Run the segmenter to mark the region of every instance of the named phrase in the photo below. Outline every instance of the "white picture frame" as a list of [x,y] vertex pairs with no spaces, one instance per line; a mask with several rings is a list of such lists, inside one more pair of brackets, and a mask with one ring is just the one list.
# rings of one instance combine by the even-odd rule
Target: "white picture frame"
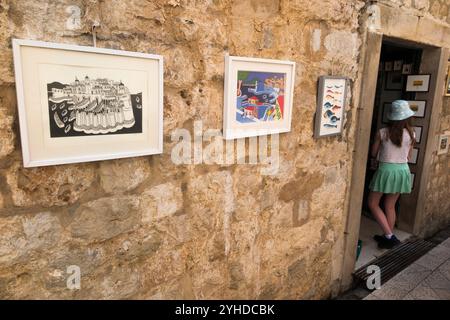
[[417,161],[419,153],[419,149],[417,148],[413,148],[411,152],[411,159],[409,159],[408,163],[413,164],[417,164]]
[[439,155],[447,154],[449,149],[450,137],[450,135],[444,134],[442,135],[440,135],[438,140],[437,153]]
[[23,162],[24,167],[33,167],[74,163],[160,154],[163,150],[163,56],[143,53],[21,39],[13,39],[13,50]]
[[419,75],[415,74],[417,75],[408,75],[407,77],[406,90],[408,92],[427,92],[429,91],[430,79],[430,74],[425,74]]
[[407,101],[410,107],[415,113],[413,116],[413,117],[418,118],[423,118],[425,117],[426,109],[426,100],[409,100]]
[[411,74],[412,72],[412,68],[413,64],[411,63],[407,63],[409,64],[403,64],[402,69],[402,74]]
[[295,78],[295,62],[290,61],[245,57],[230,56],[226,55],[225,60],[223,127],[223,135],[226,140],[289,132],[291,128],[291,121],[293,105],[293,97]]
[[319,78],[318,89],[318,93],[315,119],[314,134],[314,138],[318,138],[342,134],[345,115],[345,109],[347,89],[347,78],[340,76],[322,76]]
[[411,183],[411,189],[414,189],[415,177],[415,173],[410,173]]
[[414,126],[413,129],[415,133],[416,143],[418,143],[418,145],[421,141],[423,127],[421,126]]

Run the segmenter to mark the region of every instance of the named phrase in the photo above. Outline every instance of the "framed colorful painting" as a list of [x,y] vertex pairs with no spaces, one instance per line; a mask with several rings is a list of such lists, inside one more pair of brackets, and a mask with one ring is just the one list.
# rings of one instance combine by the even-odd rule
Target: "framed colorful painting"
[[27,40],[13,39],[13,48],[23,160],[24,166],[31,167],[139,156],[162,153],[163,107],[163,60],[161,56],[141,53]]
[[224,139],[232,139],[287,132],[291,130],[291,121],[295,72],[295,62],[276,60],[231,56],[225,56],[225,65],[224,115],[223,126]]
[[322,76],[319,78],[318,91],[318,99],[315,120],[314,138],[318,138],[326,136],[338,135],[342,133],[344,118],[344,113],[346,97],[347,78],[338,76]]

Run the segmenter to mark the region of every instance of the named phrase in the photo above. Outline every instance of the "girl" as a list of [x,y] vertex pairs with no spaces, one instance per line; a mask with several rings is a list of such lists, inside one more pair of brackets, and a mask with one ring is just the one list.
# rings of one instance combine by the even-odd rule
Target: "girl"
[[[372,179],[369,186],[370,192],[368,198],[369,209],[384,232],[383,236],[373,236],[380,248],[391,248],[400,242],[393,233],[396,217],[395,204],[399,197],[400,193],[411,193],[411,183],[410,172],[408,164],[415,140],[415,134],[409,122],[409,118],[416,113],[411,110],[407,101],[403,100],[397,100],[392,103],[387,116],[390,121],[389,127],[380,129],[377,133],[376,138],[371,150],[372,164],[376,161],[378,155],[379,166]],[[381,198],[385,194],[384,205],[384,213],[379,205]]]

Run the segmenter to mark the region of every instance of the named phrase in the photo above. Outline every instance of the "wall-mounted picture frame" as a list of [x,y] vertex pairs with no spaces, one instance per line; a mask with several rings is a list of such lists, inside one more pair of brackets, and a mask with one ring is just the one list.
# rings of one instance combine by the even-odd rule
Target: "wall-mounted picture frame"
[[448,69],[446,81],[445,96],[450,96],[450,66],[449,64]]
[[403,86],[403,80],[404,78],[401,72],[397,71],[393,72],[386,73],[385,90],[394,91],[398,91],[402,90]]
[[425,117],[426,107],[426,100],[409,100],[407,101],[412,111],[416,112],[415,113],[413,117],[416,118],[423,118]]
[[413,164],[417,164],[418,157],[419,153],[419,149],[417,148],[413,148],[411,152],[411,157],[408,162],[408,163]]
[[414,66],[410,63],[406,64],[403,64],[402,69],[402,74],[411,74],[412,72],[412,66]]
[[449,143],[450,135],[443,134],[445,135],[440,135],[438,141],[438,145],[437,154],[440,155],[447,154],[449,149]]
[[407,76],[406,87],[406,91],[409,92],[427,92],[429,91],[430,79],[430,74],[416,75],[418,74],[414,75],[409,75]]
[[225,56],[225,75],[223,135],[225,139],[233,139],[279,133],[289,132],[291,128],[291,122],[295,76],[295,62],[289,61],[232,56]]
[[314,137],[317,138],[342,134],[344,120],[347,85],[347,78],[340,76],[320,76],[318,83],[318,89],[317,104],[315,118],[315,124]]
[[403,60],[395,60],[393,64],[393,71],[398,71],[402,70]]
[[423,128],[422,126],[414,126],[413,129],[415,133],[416,142],[418,145],[421,141],[422,134]]
[[158,55],[30,40],[13,39],[13,49],[23,161],[24,167],[32,167],[150,155],[163,152],[163,58]]
[[384,64],[384,71],[387,71],[388,72],[393,70],[393,61],[386,61]]
[[410,173],[411,181],[411,187],[412,191],[414,189],[415,181],[415,173]]

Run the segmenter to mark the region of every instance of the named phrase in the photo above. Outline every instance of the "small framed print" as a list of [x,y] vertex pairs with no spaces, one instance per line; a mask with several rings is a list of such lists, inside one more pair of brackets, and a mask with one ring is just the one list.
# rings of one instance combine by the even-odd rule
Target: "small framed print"
[[438,143],[438,147],[437,154],[440,155],[446,154],[448,153],[449,145],[449,140],[450,136],[448,135],[440,135],[439,138]]
[[403,86],[403,75],[400,73],[402,72],[390,72],[386,74],[386,78],[385,89],[388,90],[393,90],[397,91],[398,90],[402,90]]
[[416,143],[420,143],[421,141],[422,131],[423,127],[421,126],[414,126],[413,129],[415,133]]
[[389,119],[387,117],[387,113],[391,105],[391,102],[386,102],[383,104],[382,113],[382,123],[387,124],[389,123]]
[[398,71],[402,70],[403,61],[401,60],[395,60],[393,64],[393,71]]
[[344,118],[344,114],[347,86],[347,78],[339,76],[322,76],[319,78],[318,91],[318,97],[315,120],[314,138],[318,138],[326,136],[338,135],[342,133]]
[[407,75],[406,91],[409,92],[428,92],[429,90],[430,75],[429,74],[426,74],[422,75]]
[[411,101],[407,101],[412,111],[416,112],[415,113],[413,117],[418,118],[423,118],[425,117],[426,105],[426,101],[424,100],[415,100]]
[[163,153],[163,56],[150,54],[29,40],[13,39],[13,49],[23,160],[24,167],[32,167],[142,156]]
[[223,132],[225,140],[288,132],[291,130],[291,122],[295,73],[295,62],[278,60],[230,56],[225,56],[225,76]]
[[393,69],[393,62],[391,61],[386,61],[384,64],[384,70],[387,71],[392,71]]
[[447,76],[446,85],[445,96],[450,96],[450,64],[448,67],[448,71]]
[[415,177],[415,173],[410,173],[411,181],[411,189],[414,189]]
[[403,64],[402,69],[402,74],[411,74],[412,72],[412,64],[410,63],[408,64]]
[[419,153],[419,149],[417,148],[413,148],[411,153],[411,157],[408,162],[408,163],[413,164],[417,164],[417,161]]

